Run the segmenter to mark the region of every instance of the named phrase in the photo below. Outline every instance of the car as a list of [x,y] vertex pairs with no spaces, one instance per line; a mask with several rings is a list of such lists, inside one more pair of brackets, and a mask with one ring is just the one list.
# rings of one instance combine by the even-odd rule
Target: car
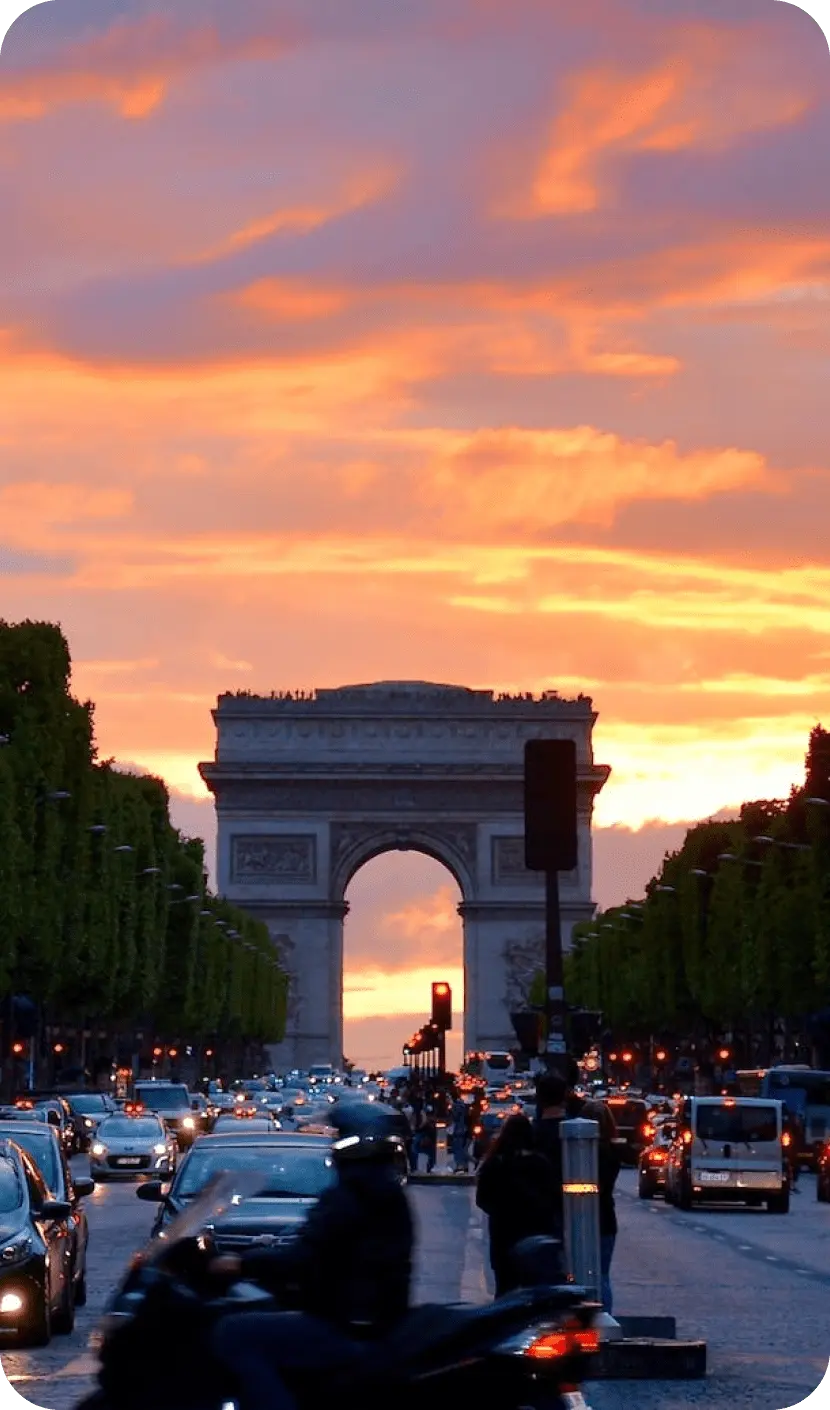
[[155,1081],[138,1082],[134,1086],[134,1098],[143,1104],[148,1112],[156,1113],[162,1120],[166,1128],[175,1134],[180,1150],[187,1149],[202,1132],[208,1119],[207,1114],[203,1115],[197,1101],[195,1110],[194,1101],[187,1087],[178,1083]]
[[136,1192],[141,1199],[160,1203],[160,1209],[152,1230],[152,1237],[164,1237],[171,1220],[199,1195],[214,1175],[235,1170],[262,1173],[263,1193],[231,1207],[211,1231],[219,1252],[235,1251],[265,1241],[280,1244],[293,1239],[319,1196],[336,1178],[331,1153],[331,1138],[323,1135],[278,1133],[271,1135],[249,1133],[247,1123],[240,1123],[241,1130],[228,1136],[212,1134],[198,1139],[181,1163],[176,1176],[166,1193],[162,1181],[145,1184]]
[[676,1134],[676,1126],[669,1122],[662,1122],[656,1128],[650,1143],[641,1151],[639,1163],[638,1194],[640,1199],[646,1200],[653,1199],[657,1193],[665,1193],[667,1167],[670,1153]]
[[605,1103],[613,1116],[621,1142],[620,1148],[623,1164],[636,1167],[639,1163],[641,1153],[646,1147],[653,1133],[653,1128],[650,1123],[648,1105],[643,1099],[620,1094],[608,1097]]
[[55,1129],[40,1122],[0,1122],[0,1139],[12,1141],[31,1157],[40,1172],[52,1197],[58,1201],[68,1203],[72,1209],[68,1219],[70,1246],[69,1252],[74,1305],[79,1308],[87,1302],[87,1274],[88,1222],[81,1201],[94,1192],[94,1183],[90,1178],[73,1175]]
[[34,1103],[34,1109],[46,1111],[47,1120],[56,1130],[66,1155],[70,1157],[77,1152],[77,1133],[70,1109],[64,1100],[58,1096],[44,1098],[37,1098]]
[[830,1139],[818,1149],[816,1168],[817,1173],[816,1190],[817,1201],[830,1203]]
[[0,1142],[0,1343],[7,1338],[34,1346],[47,1346],[54,1332],[70,1333],[74,1325],[74,1304],[71,1267],[70,1204],[53,1198],[35,1162],[16,1142],[6,1139]]
[[176,1168],[178,1145],[175,1136],[156,1114],[148,1112],[141,1115],[118,1114],[108,1117],[99,1127],[90,1150],[90,1174],[96,1183],[117,1179],[141,1177],[172,1178]]
[[98,1126],[103,1119],[117,1110],[113,1100],[104,1092],[82,1092],[66,1094],[65,1099],[70,1110],[76,1131],[76,1150],[88,1152]]
[[232,1131],[241,1129],[250,1133],[268,1134],[281,1129],[279,1123],[266,1114],[260,1115],[254,1116],[223,1115],[216,1120],[211,1134],[227,1134]]

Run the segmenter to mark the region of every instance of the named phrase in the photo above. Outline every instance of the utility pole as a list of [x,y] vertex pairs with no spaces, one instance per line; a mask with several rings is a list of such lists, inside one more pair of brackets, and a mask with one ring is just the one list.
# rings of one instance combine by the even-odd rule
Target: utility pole
[[577,766],[575,741],[564,739],[536,739],[525,744],[524,795],[525,832],[525,865],[530,870],[544,873],[546,901],[545,937],[545,1012],[547,1032],[544,1058],[548,1070],[562,1065],[567,1054],[559,882],[559,872],[573,870],[578,863],[577,802]]

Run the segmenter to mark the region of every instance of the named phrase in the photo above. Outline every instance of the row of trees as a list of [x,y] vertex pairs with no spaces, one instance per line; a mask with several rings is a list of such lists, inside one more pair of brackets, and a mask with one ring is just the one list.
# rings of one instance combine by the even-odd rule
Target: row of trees
[[0,995],[6,994],[6,1043],[15,1008],[7,996],[29,996],[51,1024],[103,1027],[112,1034],[145,1031],[148,1041],[273,1043],[283,1036],[287,985],[265,925],[208,892],[202,841],[185,839],[170,823],[168,791],[161,779],[127,773],[96,759],[92,706],[75,700],[70,693],[71,660],[67,642],[57,626],[30,622],[13,625],[0,622]]
[[645,898],[609,910],[576,927],[565,973],[569,1001],[601,1012],[613,1032],[641,1041],[662,1033],[704,1043],[723,1033],[737,1034],[744,1061],[769,1061],[776,1055],[803,1059],[827,1042],[830,1004],[830,733],[816,725],[810,736],[804,783],[785,800],[745,803],[735,821],[708,821],[690,829],[680,850],[666,856],[659,874],[647,885]]

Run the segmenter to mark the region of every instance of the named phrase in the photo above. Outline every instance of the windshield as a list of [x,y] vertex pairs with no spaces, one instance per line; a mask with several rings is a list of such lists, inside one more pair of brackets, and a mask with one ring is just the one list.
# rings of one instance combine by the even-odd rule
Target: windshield
[[778,1108],[774,1106],[748,1106],[723,1104],[697,1107],[696,1124],[696,1134],[701,1140],[719,1143],[755,1143],[776,1141],[779,1135]]
[[191,1198],[203,1189],[212,1177],[227,1172],[246,1171],[259,1177],[257,1194],[269,1197],[319,1197],[335,1180],[334,1168],[328,1149],[310,1150],[294,1148],[269,1149],[259,1145],[245,1146],[226,1146],[221,1149],[201,1150],[195,1148],[184,1165],[172,1191],[175,1198]]
[[113,1117],[102,1123],[98,1130],[98,1135],[101,1140],[110,1139],[152,1139],[161,1140],[164,1135],[163,1129],[159,1121],[146,1118]]
[[111,1110],[109,1099],[102,1093],[100,1094],[92,1094],[73,1096],[70,1100],[73,1107],[82,1114],[91,1114]]
[[485,1060],[488,1068],[495,1070],[507,1070],[512,1064],[512,1059],[509,1053],[494,1053],[487,1054]]
[[23,1189],[16,1167],[10,1160],[3,1158],[0,1162],[0,1214],[6,1214],[16,1211],[22,1207],[23,1201]]
[[176,1087],[166,1088],[136,1088],[136,1094],[139,1101],[149,1108],[161,1111],[179,1110],[185,1108],[190,1109],[190,1095],[185,1087]]
[[31,1156],[40,1170],[49,1189],[54,1192],[60,1191],[60,1179],[59,1164],[54,1139],[51,1134],[15,1131],[13,1138],[14,1142]]

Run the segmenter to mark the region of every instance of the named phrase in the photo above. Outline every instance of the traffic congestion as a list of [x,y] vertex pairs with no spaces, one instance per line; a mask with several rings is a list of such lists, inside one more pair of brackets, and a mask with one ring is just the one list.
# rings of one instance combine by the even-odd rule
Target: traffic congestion
[[[719,1270],[752,1285],[754,1261],[769,1276],[812,1286],[816,1309],[815,1345],[798,1372],[815,1386],[826,1364],[829,1221],[822,1211],[830,1192],[830,1115],[809,1107],[810,1149],[804,1149],[803,1124],[780,1096],[647,1091],[628,1083],[614,1086],[584,1067],[560,1095],[562,1116],[580,1113],[607,1125],[613,1158],[614,1239],[598,1302],[568,1294],[568,1305],[540,1315],[525,1287],[569,1284],[562,1263],[529,1273],[529,1262],[506,1276],[494,1253],[494,1213],[483,1194],[518,1133],[543,1129],[553,1109],[547,1079],[505,1068],[483,1074],[472,1064],[458,1076],[296,1072],[223,1082],[140,1081],[121,1099],[99,1092],[28,1093],[0,1110],[0,1210],[4,1243],[0,1261],[0,1344],[5,1372],[23,1397],[54,1410],[91,1401],[99,1408],[132,1403],[138,1382],[101,1389],[101,1315],[116,1306],[136,1256],[156,1270],[194,1239],[207,1262],[241,1261],[289,1253],[302,1244],[311,1213],[343,1185],[347,1153],[383,1137],[384,1175],[415,1212],[415,1269],[412,1302],[424,1310],[453,1303],[496,1308],[524,1296],[513,1336],[563,1324],[542,1388],[535,1365],[527,1384],[513,1384],[501,1362],[509,1339],[485,1325],[478,1376],[504,1376],[505,1410],[521,1405],[613,1405],[620,1388],[590,1380],[599,1341],[596,1313],[655,1315],[687,1308],[688,1335],[700,1335],[707,1316],[693,1296],[697,1261],[705,1278],[709,1249],[717,1247]],[[144,1296],[136,1336],[147,1341],[144,1374],[169,1388],[158,1404],[244,1404],[229,1373],[219,1401],[198,1376],[172,1394],[153,1296]],[[435,1405],[455,1397],[467,1322],[442,1341],[427,1317],[420,1329],[411,1382],[399,1387],[402,1405],[410,1392],[422,1395],[417,1355],[425,1356],[438,1380]],[[516,1228],[515,1249],[537,1243],[534,1259],[550,1257],[548,1225],[532,1220],[526,1159],[522,1198],[496,1216]],[[227,1312],[228,1286],[205,1292],[204,1270],[190,1270],[180,1293]],[[193,1331],[192,1356],[217,1375],[210,1350],[214,1333],[209,1318]],[[688,1387],[643,1385],[642,1404],[683,1404]],[[656,1248],[658,1278],[646,1286],[637,1255]],[[796,1091],[799,1069],[780,1069],[766,1085]],[[791,1316],[784,1287],[773,1320],[780,1331]],[[273,1289],[254,1295],[249,1311],[270,1307]],[[314,1405],[314,1387],[297,1390],[292,1405]],[[680,1262],[672,1249],[690,1239],[695,1251]],[[759,1385],[744,1374],[754,1404],[779,1405],[758,1399]],[[126,1375],[123,1358],[111,1357],[110,1375]],[[436,1367],[437,1341],[447,1361]],[[820,1091],[812,1073],[802,1081]]]

